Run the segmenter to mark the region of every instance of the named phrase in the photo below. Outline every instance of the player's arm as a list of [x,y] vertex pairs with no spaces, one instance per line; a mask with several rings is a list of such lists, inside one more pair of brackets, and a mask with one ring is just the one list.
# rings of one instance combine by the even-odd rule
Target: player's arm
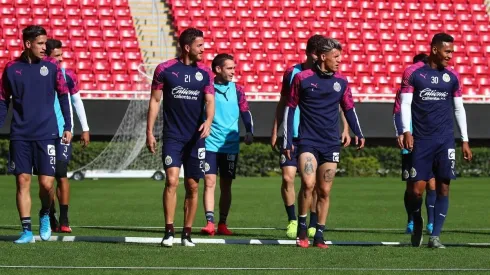
[[395,129],[395,133],[397,137],[398,144],[401,149],[403,149],[403,129],[401,117],[400,100],[400,93],[397,93],[394,104],[393,111],[393,120]]
[[456,76],[458,81],[457,86],[453,92],[453,96],[454,112],[459,129],[461,134],[462,146],[463,155],[464,159],[470,161],[472,158],[472,153],[469,146],[469,139],[467,131],[467,125],[466,114],[463,102],[462,93],[461,83],[459,75]]
[[291,151],[294,150],[293,145],[293,136],[294,118],[294,114],[297,106],[299,102],[299,94],[301,87],[301,80],[299,76],[300,75],[296,75],[293,80],[290,91],[287,96],[286,105],[284,109],[284,133],[283,148],[285,156],[291,159]]
[[72,132],[73,128],[72,121],[72,116],[70,102],[68,85],[62,72],[61,68],[57,62],[54,59],[49,61],[56,65],[56,85],[55,85],[58,98],[60,104],[61,110],[64,120],[64,130],[62,138],[63,142],[69,144],[72,138]]
[[[340,115],[342,122],[343,126],[343,130],[341,138],[342,142],[344,145],[344,147],[347,147],[351,142],[351,138],[350,136],[348,123],[343,112],[339,104],[339,109]],[[355,140],[356,138],[356,144],[358,143],[358,139],[356,135]]]
[[66,70],[67,82],[68,87],[71,97],[71,101],[76,113],[82,128],[82,133],[80,142],[84,149],[90,142],[89,128],[88,124],[85,110],[83,102],[79,93],[79,88],[78,81],[75,74],[70,70]]
[[10,102],[11,90],[6,71],[7,71],[7,67],[5,67],[2,77],[0,80],[0,128],[3,127],[8,111],[9,106]]
[[410,151],[413,149],[413,137],[411,131],[411,118],[412,120],[411,108],[413,97],[414,87],[412,83],[412,79],[413,71],[409,68],[404,71],[400,91],[400,114],[401,118],[402,130],[404,137],[404,148]]
[[249,108],[244,89],[244,87],[240,86],[237,85],[238,104],[241,118],[246,130],[245,141],[247,145],[251,144],[253,141],[253,118]]
[[214,118],[215,110],[215,93],[213,79],[211,76],[211,72],[212,71],[207,68],[206,69],[208,76],[209,80],[209,84],[205,87],[204,92],[205,109],[206,113],[206,119],[199,129],[201,133],[201,138],[205,138],[209,136],[211,129],[211,125]]
[[340,105],[345,115],[345,117],[350,128],[361,143],[359,145],[356,143],[357,149],[363,149],[365,141],[359,122],[358,117],[356,112],[351,90],[348,84],[341,100]]
[[149,102],[149,106],[147,114],[147,126],[146,133],[147,139],[146,144],[149,151],[154,154],[156,153],[156,140],[153,134],[153,130],[155,122],[157,118],[160,106],[160,103],[162,99],[162,92],[164,85],[164,76],[163,71],[164,69],[161,63],[155,70],[152,82],[151,89],[151,96]]
[[290,91],[290,80],[292,72],[292,70],[290,71],[288,70],[284,73],[282,81],[281,96],[279,101],[276,107],[271,134],[271,146],[273,150],[276,150],[277,133],[279,126],[283,121],[284,109],[286,105],[287,97]]

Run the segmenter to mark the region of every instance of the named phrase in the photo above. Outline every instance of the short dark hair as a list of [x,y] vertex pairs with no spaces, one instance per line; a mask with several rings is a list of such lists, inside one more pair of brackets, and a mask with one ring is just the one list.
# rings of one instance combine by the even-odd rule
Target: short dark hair
[[319,41],[319,43],[317,51],[317,55],[318,55],[332,51],[334,49],[341,51],[342,49],[341,43],[337,40],[333,38],[325,38],[325,37]]
[[422,53],[415,55],[413,58],[413,62],[414,64],[420,62],[422,62],[427,63],[428,61],[428,55],[424,53]]
[[54,39],[48,39],[46,43],[46,48],[45,52],[47,56],[50,56],[53,50],[56,49],[61,49],[62,47],[62,43],[60,40]]
[[438,46],[442,45],[444,42],[448,43],[452,43],[454,42],[454,38],[450,35],[446,33],[436,33],[432,39],[431,43],[431,47]]
[[194,28],[188,28],[182,32],[179,38],[179,44],[181,48],[181,50],[183,50],[185,45],[191,45],[197,37],[204,37],[204,35],[202,31],[198,29]]
[[308,39],[306,49],[306,53],[309,54],[316,53],[320,42],[324,39],[324,36],[322,35],[317,34],[312,36]]
[[23,29],[22,32],[23,42],[30,41],[32,42],[33,41],[39,36],[43,35],[47,35],[47,33],[45,29],[41,26],[37,25],[30,25]]
[[215,68],[218,66],[220,67],[224,66],[224,62],[227,60],[234,60],[232,55],[224,53],[220,53],[222,54],[219,54],[213,59],[212,64],[212,70],[215,74],[217,73]]

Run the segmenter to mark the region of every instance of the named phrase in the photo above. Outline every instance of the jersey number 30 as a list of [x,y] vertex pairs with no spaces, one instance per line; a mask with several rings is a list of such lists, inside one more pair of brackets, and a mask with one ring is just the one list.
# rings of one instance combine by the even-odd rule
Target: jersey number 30
[[438,77],[436,76],[432,76],[431,79],[431,84],[438,84]]

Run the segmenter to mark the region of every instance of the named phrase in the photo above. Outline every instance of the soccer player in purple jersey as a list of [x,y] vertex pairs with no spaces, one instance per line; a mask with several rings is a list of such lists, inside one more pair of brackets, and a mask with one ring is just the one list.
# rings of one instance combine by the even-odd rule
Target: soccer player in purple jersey
[[[393,112],[393,116],[398,145],[400,147],[402,160],[401,169],[402,181],[406,181],[406,189],[404,195],[404,203],[408,218],[407,219],[406,234],[411,234],[413,231],[413,222],[412,213],[410,213],[408,199],[409,201],[409,195],[412,189],[412,184],[409,180],[409,171],[411,167],[411,155],[408,150],[404,149],[403,142],[403,131],[400,113],[400,90],[398,90],[396,95]],[[435,179],[433,176],[428,182],[426,189],[427,192],[425,201],[428,220],[427,226],[426,226],[428,234],[431,234],[433,229],[434,215],[434,207],[436,198],[435,183]],[[413,57],[413,64],[420,62],[427,63],[428,61],[428,54],[422,53]]]
[[[341,59],[341,45],[337,40],[330,38],[323,38],[317,51],[318,60],[312,69],[302,71],[294,77],[290,93],[288,97],[284,117],[286,121],[284,129],[284,153],[290,160],[293,151],[298,150],[301,181],[302,196],[298,197],[299,211],[297,245],[304,248],[309,247],[306,222],[307,211],[310,207],[313,189],[316,188],[318,198],[317,205],[318,219],[313,245],[320,248],[328,248],[324,241],[323,233],[330,203],[330,193],[340,156],[339,127],[339,103],[353,132],[361,140],[358,149],[364,148],[364,139],[355,110],[351,92],[346,78],[338,72]],[[299,127],[299,136],[298,149],[293,145],[293,125],[295,109],[299,106],[301,113]]]
[[[401,96],[401,112],[404,140],[404,148],[412,152],[411,168],[409,174],[413,187],[409,201],[410,208],[414,221],[414,228],[411,239],[412,245],[417,247],[421,245],[423,239],[422,235],[423,221],[421,214],[422,196],[427,182],[431,177],[435,177],[437,197],[435,204],[435,214],[434,227],[428,243],[429,248],[445,248],[440,239],[440,235],[448,210],[448,198],[451,179],[455,179],[455,147],[453,113],[455,116],[461,133],[463,158],[470,162],[472,158],[467,131],[466,116],[462,98],[462,83],[458,73],[448,66],[454,51],[454,38],[446,33],[437,33],[431,41],[431,50],[427,65],[421,62],[411,66],[404,71],[400,90]],[[411,123],[413,123],[412,132]]]
[[46,47],[47,33],[41,26],[34,25],[23,28],[23,41],[25,49],[20,57],[8,63],[3,71],[0,89],[0,127],[3,126],[8,110],[11,98],[13,103],[13,115],[10,133],[9,172],[15,175],[17,190],[17,206],[23,230],[19,239],[14,242],[19,244],[35,242],[31,227],[31,198],[30,194],[31,174],[37,174],[40,188],[39,195],[41,202],[39,234],[42,240],[48,240],[51,235],[49,212],[54,193],[53,188],[56,160],[55,143],[59,135],[56,117],[54,110],[55,94],[58,96],[64,120],[64,125],[62,137],[63,142],[67,143],[71,142],[71,115],[68,94],[68,88],[58,63],[53,59],[44,59]]
[[[55,175],[57,183],[56,193],[59,203],[60,210],[59,223],[56,217],[56,210],[54,200],[51,205],[50,214],[50,219],[51,229],[56,232],[71,233],[73,229],[69,226],[68,211],[70,192],[70,185],[67,175],[69,162],[71,158],[72,150],[71,144],[64,144],[58,140],[56,144],[56,173]],[[83,148],[89,145],[90,139],[89,130],[84,105],[79,93],[79,85],[75,74],[72,70],[61,68],[68,86],[71,102],[76,112],[82,128],[82,132],[80,142]],[[54,39],[48,39],[46,43],[46,56],[56,59],[61,64],[63,61],[62,41]],[[64,123],[63,118],[59,109],[59,104],[56,99],[54,107],[58,122],[58,126],[61,135]]]
[[215,111],[213,78],[211,70],[198,61],[203,59],[204,45],[203,31],[190,27],[181,33],[179,40],[182,53],[180,57],[169,60],[158,65],[154,73],[147,120],[147,145],[150,152],[156,153],[156,141],[153,134],[153,127],[162,101],[164,123],[163,127],[162,154],[166,176],[166,182],[163,194],[163,204],[165,219],[165,235],[162,241],[162,246],[169,247],[173,246],[174,230],[174,217],[177,200],[176,193],[179,182],[179,175],[181,164],[184,169],[184,183],[186,191],[184,206],[184,225],[181,242],[185,246],[195,246],[190,237],[198,202],[198,187],[199,179],[204,178],[205,155],[205,145],[204,140],[209,134]]
[[[295,65],[287,69],[284,74],[282,83],[281,96],[280,100],[277,105],[273,125],[271,136],[271,145],[274,151],[277,146],[277,133],[279,126],[283,121],[284,107],[285,109],[287,95],[290,91],[291,82],[296,74],[304,70],[312,68],[317,59],[316,52],[318,47],[318,43],[322,40],[323,35],[314,35],[308,39],[306,49],[306,61]],[[288,217],[288,225],[286,231],[287,237],[292,239],[296,238],[297,232],[297,221],[295,209],[295,193],[294,182],[297,169],[297,152],[295,151],[291,157],[291,160],[288,160],[285,155],[281,154],[280,161],[280,165],[282,173],[282,178],[281,193],[285,206]],[[308,228],[308,233],[309,237],[313,237],[316,231],[317,218],[316,207],[316,193],[314,190],[310,212],[310,222]],[[341,114],[343,125],[342,141],[347,146],[352,141],[349,134],[347,122],[342,111]],[[298,137],[299,117],[299,110],[296,111],[294,120],[293,143],[296,147]]]

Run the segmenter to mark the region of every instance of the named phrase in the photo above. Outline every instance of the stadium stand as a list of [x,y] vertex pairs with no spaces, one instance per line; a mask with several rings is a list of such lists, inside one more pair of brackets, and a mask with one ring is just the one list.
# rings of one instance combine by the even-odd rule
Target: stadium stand
[[[19,56],[22,50],[22,36],[21,29],[32,24],[39,24],[46,28],[48,36],[61,40],[64,45],[64,67],[75,69],[78,76],[81,89],[87,91],[139,91],[148,87],[142,84],[137,68],[142,62],[141,54],[131,16],[128,0],[10,0],[0,0],[0,11],[1,15],[0,26],[0,68],[3,68],[6,62]],[[81,93],[85,97],[107,97],[104,93],[87,94]],[[115,97],[123,96],[116,93]]]
[[392,100],[396,88],[400,82],[403,69],[410,64],[413,55],[422,52],[428,52],[430,39],[436,32],[445,31],[456,37],[456,51],[453,64],[462,75],[466,100],[479,100],[490,97],[490,86],[483,72],[488,72],[490,44],[489,18],[482,0],[458,0],[446,1],[424,0],[390,1],[379,0],[363,1],[290,0],[286,1],[258,0],[215,1],[209,0],[169,0],[177,35],[187,27],[196,27],[205,31],[206,51],[206,61],[209,65],[215,53],[229,52],[236,56],[238,63],[237,81],[245,86],[250,92],[278,92],[284,70],[289,66],[303,60],[306,41],[309,36],[316,33],[324,34],[336,38],[344,44],[342,72],[347,76],[358,100]]
[[[382,0],[362,1],[290,0],[167,0],[177,35],[185,28],[193,26],[206,31],[206,63],[210,64],[213,57],[220,52],[231,52],[238,61],[237,81],[245,86],[249,92],[257,92],[270,96],[261,98],[275,100],[279,91],[282,74],[287,67],[303,60],[306,41],[311,34],[320,33],[339,39],[345,46],[341,71],[348,77],[357,100],[392,100],[395,89],[399,85],[403,69],[410,64],[412,55],[421,52],[427,52],[430,37],[436,32],[445,31],[456,37],[455,69],[461,73],[465,87],[465,99],[479,101],[483,98],[490,102],[490,83],[482,73],[488,72],[490,47],[489,18],[482,0],[462,0],[442,1],[428,0],[386,1]],[[65,48],[64,54],[66,67],[75,68],[83,91],[148,91],[148,85],[137,71],[138,65],[142,63],[142,56],[129,6],[128,0],[0,0],[0,68],[9,60],[20,55],[22,45],[20,29],[30,24],[39,24],[45,26],[50,35],[63,41]],[[107,98],[107,93],[81,93],[83,97]],[[126,97],[117,93],[109,96],[113,98]]]

